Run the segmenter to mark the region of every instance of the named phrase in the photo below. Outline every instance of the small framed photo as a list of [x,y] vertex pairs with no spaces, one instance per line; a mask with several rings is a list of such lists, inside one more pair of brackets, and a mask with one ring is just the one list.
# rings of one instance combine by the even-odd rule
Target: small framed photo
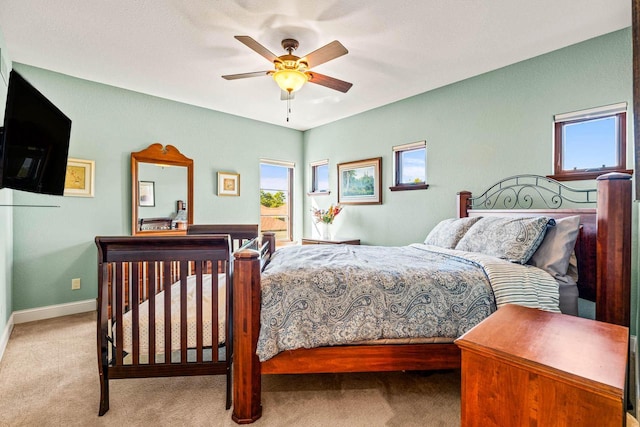
[[382,185],[380,172],[382,159],[381,157],[338,164],[338,204],[382,204]]
[[236,173],[224,172],[218,172],[217,176],[218,178],[218,196],[240,196],[240,175]]
[[68,158],[65,179],[64,192],[64,196],[85,197],[94,197],[94,192],[95,162],[91,160],[87,160]]
[[138,186],[138,205],[142,207],[151,207],[155,206],[155,185],[154,181],[139,181]]

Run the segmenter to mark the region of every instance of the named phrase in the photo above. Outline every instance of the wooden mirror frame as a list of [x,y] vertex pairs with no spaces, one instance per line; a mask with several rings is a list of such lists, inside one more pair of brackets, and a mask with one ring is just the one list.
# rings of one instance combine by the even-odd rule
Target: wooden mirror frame
[[194,207],[193,192],[193,160],[180,153],[178,149],[171,145],[162,146],[162,144],[155,143],[141,151],[131,153],[131,195],[132,225],[131,234],[135,236],[138,235],[182,235],[186,234],[186,229],[158,230],[138,230],[139,217],[138,212],[139,188],[138,182],[139,180],[138,167],[139,163],[148,163],[157,165],[180,166],[187,168],[187,225],[193,224],[193,211]]

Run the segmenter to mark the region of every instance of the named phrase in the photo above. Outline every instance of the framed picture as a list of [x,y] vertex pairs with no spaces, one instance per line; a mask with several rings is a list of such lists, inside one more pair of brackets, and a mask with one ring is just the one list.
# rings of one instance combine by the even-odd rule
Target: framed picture
[[142,207],[151,207],[155,206],[155,185],[154,181],[139,181],[138,186],[138,205]]
[[68,158],[65,179],[64,192],[64,196],[87,197],[94,197],[94,192],[95,162],[91,160],[87,160]]
[[218,178],[218,196],[240,196],[240,175],[236,173],[224,172],[218,172],[217,176]]
[[375,158],[357,161],[338,164],[338,203],[343,204],[382,204],[382,184],[380,176],[382,157]]

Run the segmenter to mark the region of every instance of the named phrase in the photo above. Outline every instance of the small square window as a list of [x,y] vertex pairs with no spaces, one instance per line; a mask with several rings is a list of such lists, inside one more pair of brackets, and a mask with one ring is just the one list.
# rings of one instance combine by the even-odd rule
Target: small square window
[[604,173],[615,171],[630,173],[626,168],[626,103],[571,113],[555,115],[554,138],[554,173],[553,178],[560,180],[575,180],[592,179]]
[[316,162],[310,164],[312,177],[311,178],[312,186],[310,194],[329,194],[329,173],[328,160],[324,160]]
[[394,163],[394,186],[389,188],[392,191],[423,189],[429,188],[426,182],[426,141],[421,141],[414,143],[401,145],[393,147]]

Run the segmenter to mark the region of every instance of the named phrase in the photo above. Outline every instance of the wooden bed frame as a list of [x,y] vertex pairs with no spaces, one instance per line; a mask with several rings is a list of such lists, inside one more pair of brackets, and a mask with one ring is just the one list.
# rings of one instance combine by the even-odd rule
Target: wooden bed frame
[[[475,198],[465,191],[458,194],[458,218],[473,215],[499,215],[504,216],[545,215],[557,218],[573,215],[581,215],[581,229],[576,247],[580,277],[579,285],[581,297],[595,300],[597,320],[628,326],[630,319],[631,183],[629,175],[614,173],[598,177],[596,190],[574,190],[548,178],[535,176],[512,177],[493,186],[479,197]],[[234,405],[232,419],[239,424],[255,422],[261,415],[261,374],[333,373],[452,369],[460,367],[460,349],[454,344],[352,345],[285,351],[261,364],[256,353],[260,321],[260,274],[265,261],[258,250],[245,249],[235,252],[233,289],[234,331]],[[529,192],[540,194],[550,192],[550,200],[544,209],[530,209],[534,206]],[[562,208],[563,201],[571,204],[594,203],[597,195],[597,208]],[[505,209],[492,210],[497,207],[496,194]],[[572,199],[573,194],[582,195],[585,200]]]

